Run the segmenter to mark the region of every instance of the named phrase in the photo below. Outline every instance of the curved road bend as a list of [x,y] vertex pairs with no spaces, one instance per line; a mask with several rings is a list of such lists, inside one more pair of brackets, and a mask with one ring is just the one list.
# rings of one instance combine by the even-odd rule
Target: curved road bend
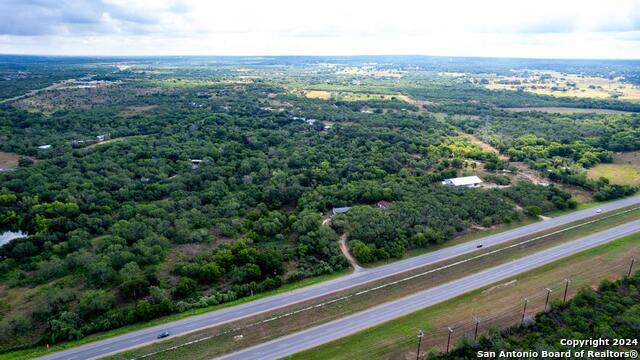
[[228,360],[243,359],[275,359],[285,357],[296,353],[343,337],[432,305],[451,299],[471,291],[555,261],[562,258],[640,231],[640,219],[632,222],[591,235],[575,241],[557,246],[511,262],[438,286],[392,302],[388,303],[312,328],[267,342],[220,358]]
[[[160,332],[169,331],[172,337],[233,321],[326,295],[335,292],[344,290],[410,270],[475,251],[480,243],[485,247],[496,245],[518,238],[590,217],[596,214],[594,209],[586,209],[521,227],[472,241],[438,250],[371,269],[367,269],[332,280],[280,294],[164,324],[155,326],[87,344],[44,356],[40,359],[57,360],[74,360],[95,358],[158,341],[156,337]],[[604,204],[599,207],[603,213],[634,205],[640,204],[640,195]]]

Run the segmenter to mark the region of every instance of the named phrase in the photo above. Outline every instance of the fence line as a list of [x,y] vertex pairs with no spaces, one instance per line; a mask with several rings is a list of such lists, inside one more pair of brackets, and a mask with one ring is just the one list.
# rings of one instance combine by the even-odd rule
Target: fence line
[[[570,300],[570,295],[579,289],[571,284],[591,282],[595,280],[603,280],[613,274],[616,279],[626,277],[633,267],[636,259],[632,257],[629,261],[605,267],[599,267],[595,270],[587,268],[574,273],[571,277],[557,281],[550,282],[549,286],[543,289],[537,289],[521,301],[500,310],[485,314],[476,314],[469,318],[442,326],[426,333],[422,340],[422,349],[420,357],[430,350],[436,350],[442,352],[446,352],[454,347],[457,342],[464,338],[471,340],[478,339],[492,328],[505,328],[532,320],[538,312],[550,310],[552,301],[557,300],[563,301],[567,291],[566,300]],[[410,347],[410,343],[416,344],[416,338],[404,336],[407,339],[396,343]],[[380,350],[375,348],[364,352],[359,355],[372,355]],[[585,287],[583,283],[579,288]]]

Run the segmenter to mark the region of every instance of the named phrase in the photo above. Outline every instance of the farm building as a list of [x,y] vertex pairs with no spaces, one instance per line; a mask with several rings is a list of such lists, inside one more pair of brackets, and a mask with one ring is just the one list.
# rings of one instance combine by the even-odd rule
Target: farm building
[[442,184],[447,186],[462,187],[478,187],[483,181],[477,176],[468,176],[466,177],[462,177],[445,179]]
[[96,138],[98,142],[107,141],[105,140],[110,140],[111,138],[110,134],[100,134],[102,135],[97,135]]
[[38,146],[38,149],[44,150],[51,149],[52,147],[52,145],[46,144],[48,145],[44,145]]
[[336,216],[337,214],[344,213],[348,212],[351,208],[352,207],[340,207],[336,208],[333,208],[332,211],[332,216]]
[[190,159],[191,165],[192,163],[192,168],[193,170],[198,169],[203,161],[204,160],[198,159]]

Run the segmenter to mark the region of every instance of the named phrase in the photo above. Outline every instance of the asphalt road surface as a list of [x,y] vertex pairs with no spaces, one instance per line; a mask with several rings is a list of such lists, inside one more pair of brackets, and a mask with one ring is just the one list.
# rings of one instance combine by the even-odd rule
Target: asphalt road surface
[[[497,234],[399,261],[372,269],[368,269],[332,280],[254,301],[159,325],[94,342],[44,356],[42,359],[78,360],[95,358],[158,341],[157,334],[167,330],[172,337],[252,316],[354,287],[413,269],[476,251],[479,244],[488,247],[596,215],[596,209],[592,208],[575,212],[548,220],[524,226]],[[633,205],[640,204],[640,195],[604,204],[598,207],[604,213]]]
[[632,222],[536,253],[531,255],[415,294],[392,302],[383,304],[359,313],[265,343],[225,356],[221,358],[226,360],[239,359],[275,359],[284,357],[340,338],[435,304],[451,299],[463,294],[549,263],[562,258],[640,231],[640,219]]

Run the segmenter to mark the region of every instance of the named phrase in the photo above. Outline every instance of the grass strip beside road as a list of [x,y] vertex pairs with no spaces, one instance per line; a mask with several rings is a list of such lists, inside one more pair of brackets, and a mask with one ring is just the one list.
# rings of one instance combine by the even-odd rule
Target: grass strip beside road
[[[572,229],[559,233],[557,228],[545,231],[543,235],[538,234],[476,252],[393,276],[345,291],[336,293],[281,309],[231,323],[206,329],[120,354],[116,354],[111,358],[128,359],[144,356],[161,351],[156,355],[148,358],[162,358],[169,355],[187,359],[212,357],[237,350],[314,326],[432,287],[541,250],[637,219],[640,215],[640,209],[619,209],[614,215],[606,214],[594,217],[603,220],[576,227],[575,223],[561,227]],[[171,348],[170,352],[164,353],[167,348]],[[187,342],[191,345],[181,346]],[[594,219],[586,219],[581,223]]]
[[[425,330],[428,338],[423,344],[423,349],[429,349],[437,346],[441,351],[446,346],[447,326],[457,325],[464,328],[464,324],[472,324],[474,316],[478,316],[481,321],[507,309],[513,309],[512,314],[502,326],[508,326],[518,322],[525,297],[530,299],[527,314],[543,311],[545,288],[554,287],[559,290],[563,287],[564,279],[571,279],[568,298],[573,297],[579,288],[586,286],[596,286],[602,279],[614,279],[626,274],[631,256],[640,257],[640,232],[609,243],[571,256],[520,275],[501,281],[499,285],[490,285],[453,299],[349,336],[294,355],[288,358],[309,360],[320,359],[378,359],[415,358],[416,334],[419,329]],[[554,291],[551,299],[562,299],[563,291]],[[535,303],[530,300],[535,297],[539,300]],[[487,331],[484,323],[481,332]]]
[[[56,351],[60,351],[131,332],[201,314],[222,309],[286,292],[332,280],[351,273],[350,269],[329,274],[305,279],[282,287],[274,290],[239,299],[228,303],[216,305],[210,307],[193,309],[185,312],[162,317],[145,322],[128,325],[115,329],[87,336],[79,340],[66,342],[54,345],[48,350],[42,346],[8,352],[0,354],[0,360],[11,360],[30,359],[49,354]],[[458,237],[446,243],[408,252],[405,257],[410,257],[438,250],[442,248],[470,241],[504,231],[531,224],[537,221],[531,218],[527,218],[521,221],[510,224],[503,224],[490,229],[471,232]]]
[[154,326],[221,309],[264,298],[270,296],[291,291],[300,288],[317,284],[322,282],[331,280],[347,274],[351,272],[351,269],[330,274],[306,279],[293,283],[285,285],[280,288],[247,297],[241,298],[234,301],[209,307],[192,309],[191,310],[159,318],[146,322],[129,325],[108,331],[88,336],[79,340],[62,343],[51,347],[48,352],[44,346],[0,354],[0,360],[12,360],[31,359],[49,354],[55,351],[60,351],[93,342]]

